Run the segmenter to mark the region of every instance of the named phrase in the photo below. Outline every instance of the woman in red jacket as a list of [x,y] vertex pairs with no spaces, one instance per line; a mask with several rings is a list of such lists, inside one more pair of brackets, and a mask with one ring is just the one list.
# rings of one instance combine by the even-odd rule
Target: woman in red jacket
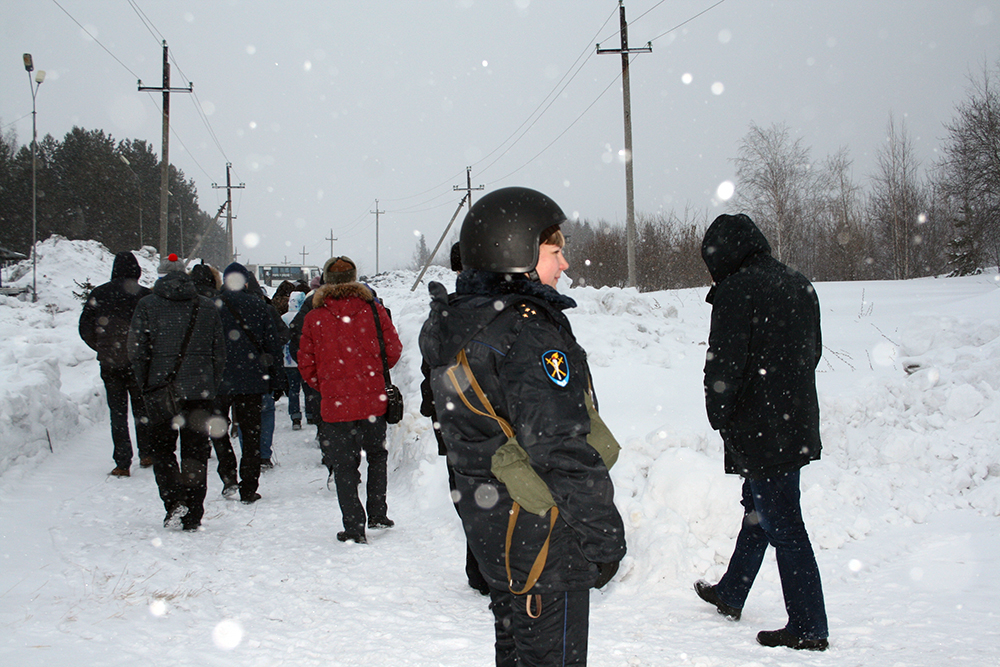
[[[339,541],[365,542],[366,509],[368,528],[389,528],[395,523],[387,517],[386,491],[387,479],[386,420],[386,395],[380,347],[374,318],[378,316],[382,329],[387,364],[391,368],[399,360],[402,347],[389,315],[368,287],[357,281],[356,264],[343,255],[327,262],[324,268],[324,284],[313,296],[313,309],[305,318],[297,359],[303,380],[321,393],[321,420],[319,435],[324,463],[335,480],[345,530],[336,534]],[[361,505],[358,495],[360,456],[362,448],[366,453],[368,468],[366,508]]]

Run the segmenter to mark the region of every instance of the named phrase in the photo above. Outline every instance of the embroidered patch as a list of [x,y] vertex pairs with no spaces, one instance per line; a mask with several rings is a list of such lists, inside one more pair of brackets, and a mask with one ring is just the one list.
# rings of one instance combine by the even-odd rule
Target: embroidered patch
[[568,362],[565,353],[554,349],[546,352],[542,355],[543,367],[549,379],[559,387],[564,387],[568,384],[569,378],[569,373]]

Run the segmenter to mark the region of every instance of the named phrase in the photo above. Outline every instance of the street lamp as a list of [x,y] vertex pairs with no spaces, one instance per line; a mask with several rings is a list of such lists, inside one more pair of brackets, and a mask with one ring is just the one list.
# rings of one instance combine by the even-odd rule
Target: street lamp
[[129,160],[123,155],[119,154],[120,160],[124,163],[135,179],[137,184],[137,188],[139,195],[139,250],[143,247],[142,203],[142,194],[140,180],[136,173],[131,168]]
[[32,150],[32,233],[33,237],[32,254],[33,291],[32,301],[37,303],[37,285],[36,280],[37,254],[36,250],[37,236],[36,203],[37,199],[36,190],[36,146],[37,138],[35,101],[38,89],[45,77],[45,71],[39,70],[33,78],[34,84],[33,86],[31,73],[34,69],[32,55],[25,53],[23,57],[24,66],[29,75],[29,85],[32,95],[32,123],[33,127]]

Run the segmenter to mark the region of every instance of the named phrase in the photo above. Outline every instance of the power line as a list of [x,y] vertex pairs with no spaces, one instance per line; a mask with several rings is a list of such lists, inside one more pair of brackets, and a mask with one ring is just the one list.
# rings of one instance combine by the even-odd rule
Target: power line
[[61,6],[57,0],[51,0],[61,10],[82,30],[92,39],[128,72],[137,79],[141,78],[135,73],[113,53],[106,47],[92,34],[69,13],[66,9]]

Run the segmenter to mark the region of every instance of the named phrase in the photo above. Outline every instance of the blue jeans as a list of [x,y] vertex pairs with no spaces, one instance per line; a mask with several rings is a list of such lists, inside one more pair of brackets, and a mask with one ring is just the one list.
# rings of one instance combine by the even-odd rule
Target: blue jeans
[[289,386],[288,395],[288,411],[289,417],[293,420],[301,420],[302,415],[301,411],[300,394],[302,383],[301,375],[297,367],[290,366],[286,366],[285,371]]
[[827,619],[819,571],[802,517],[800,503],[800,470],[795,470],[770,478],[744,479],[741,504],[744,508],[744,519],[728,569],[716,587],[720,600],[741,610],[762,563],[768,544],[774,546],[788,619],[787,630],[800,639],[819,639],[828,637]]

